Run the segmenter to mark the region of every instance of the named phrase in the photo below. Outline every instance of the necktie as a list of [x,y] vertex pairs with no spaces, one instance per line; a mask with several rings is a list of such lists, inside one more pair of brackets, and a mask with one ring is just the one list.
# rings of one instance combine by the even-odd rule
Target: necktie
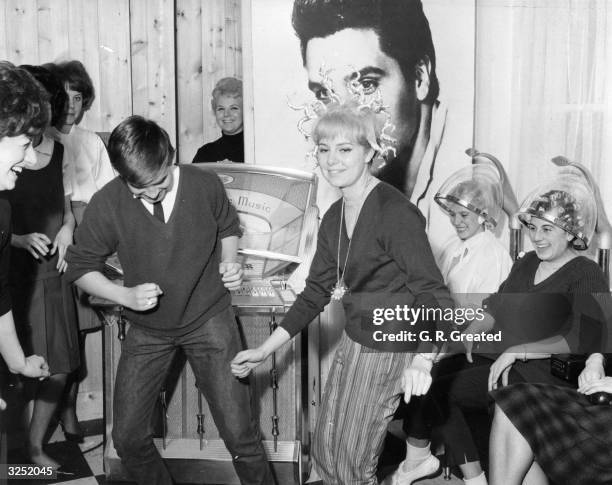
[[155,202],[153,205],[153,213],[154,217],[155,217],[162,222],[165,222],[164,213],[161,201],[159,202]]

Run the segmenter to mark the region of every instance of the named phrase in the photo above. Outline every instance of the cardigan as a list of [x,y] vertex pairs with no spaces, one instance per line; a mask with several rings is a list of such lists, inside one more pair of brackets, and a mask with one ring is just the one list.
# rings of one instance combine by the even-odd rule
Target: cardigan
[[67,277],[72,282],[89,272],[102,271],[106,258],[116,251],[123,269],[125,287],[131,287],[145,283],[157,283],[163,292],[155,309],[143,312],[126,309],[125,313],[132,322],[150,331],[172,336],[185,334],[227,307],[231,302],[228,290],[224,287],[219,270],[221,254],[221,240],[227,237],[241,235],[237,213],[230,203],[220,180],[214,173],[182,165],[176,202],[172,212],[165,223],[155,218],[129,190],[125,182],[119,178],[114,179],[93,196],[85,212],[83,221],[75,233],[76,245],[69,247],[66,259],[68,263]]
[[293,336],[307,326],[309,322],[321,312],[330,299],[332,288],[337,280],[339,271],[350,291],[341,299],[346,315],[346,333],[353,340],[368,347],[388,351],[405,351],[432,347],[430,343],[417,339],[413,342],[374,342],[373,331],[394,332],[431,330],[439,323],[425,320],[410,322],[396,317],[387,319],[384,324],[377,324],[373,318],[375,310],[411,307],[453,308],[453,302],[436,265],[425,231],[425,220],[418,210],[400,191],[381,181],[368,195],[363,204],[355,225],[349,251],[349,239],[341,219],[342,198],[333,204],[323,218],[319,232],[317,246],[304,291],[299,295],[280,326]]

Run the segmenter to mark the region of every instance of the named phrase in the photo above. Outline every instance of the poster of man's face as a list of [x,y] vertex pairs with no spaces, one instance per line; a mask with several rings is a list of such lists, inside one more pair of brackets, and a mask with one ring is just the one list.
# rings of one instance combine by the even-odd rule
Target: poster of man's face
[[[473,122],[474,8],[474,0],[464,0],[452,3],[433,0],[317,0],[273,1],[252,0],[255,155],[256,163],[312,170],[312,164],[304,156],[313,148],[296,127],[302,113],[291,110],[287,104],[302,105],[317,99],[325,103],[334,95],[346,100],[348,82],[357,79],[365,95],[380,95],[393,124],[397,155],[389,158],[378,174],[381,178],[404,191],[408,196],[430,185],[432,150],[438,151],[439,118],[444,117],[443,127],[445,144],[456,140],[461,151],[470,146]],[[323,211],[336,196],[335,191],[322,182],[319,194],[319,204]],[[428,161],[419,174],[422,159]],[[460,122],[451,124],[447,123],[449,117]]]

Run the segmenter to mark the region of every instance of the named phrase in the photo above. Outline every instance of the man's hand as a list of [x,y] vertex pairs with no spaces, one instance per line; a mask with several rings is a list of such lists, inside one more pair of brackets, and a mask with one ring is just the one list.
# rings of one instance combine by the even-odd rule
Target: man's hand
[[231,291],[239,288],[242,282],[243,272],[241,263],[235,262],[221,262],[219,266],[219,272],[222,276],[222,280],[225,287]]
[[136,311],[149,311],[156,307],[158,303],[158,297],[164,293],[156,283],[145,283],[129,288],[125,288],[125,298],[122,304],[126,307]]
[[514,363],[515,362],[524,355],[524,353],[515,351],[518,350],[510,347],[498,357],[492,365],[490,369],[488,381],[488,391],[495,390],[498,386],[498,382],[501,376],[502,382],[502,386],[508,386],[508,375]]
[[432,382],[431,371],[433,364],[433,362],[426,359],[419,354],[416,353],[409,367],[404,370],[402,376],[402,389],[404,393],[404,400],[407,404],[413,396],[419,396],[424,395],[428,392]]
[[58,232],[54,240],[50,253],[52,256],[58,250],[58,262],[56,267],[60,273],[66,272],[67,264],[64,258],[68,247],[73,243],[73,229],[67,225],[63,225]]
[[49,252],[48,244],[49,246],[51,244],[51,240],[43,233],[29,233],[31,234],[18,235],[12,234],[12,245],[19,248],[27,250],[36,260],[40,259],[40,256],[46,256]]
[[231,362],[231,370],[233,375],[239,378],[243,378],[249,375],[253,369],[260,365],[267,357],[266,353],[259,348],[254,349],[248,349],[238,353]]
[[36,355],[31,355],[25,358],[25,365],[23,369],[19,373],[27,377],[43,379],[49,377],[50,373],[48,364],[43,357]]

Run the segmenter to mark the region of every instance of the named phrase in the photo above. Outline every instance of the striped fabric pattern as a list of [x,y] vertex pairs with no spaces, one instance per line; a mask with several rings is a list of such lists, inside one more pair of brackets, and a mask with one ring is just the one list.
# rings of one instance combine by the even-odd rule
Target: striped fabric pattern
[[344,333],[335,355],[325,388],[313,439],[313,458],[315,466],[324,483],[338,485],[377,484],[376,473],[378,458],[381,452],[387,427],[402,397],[401,376],[404,369],[410,364],[413,354],[375,352],[353,341]]

